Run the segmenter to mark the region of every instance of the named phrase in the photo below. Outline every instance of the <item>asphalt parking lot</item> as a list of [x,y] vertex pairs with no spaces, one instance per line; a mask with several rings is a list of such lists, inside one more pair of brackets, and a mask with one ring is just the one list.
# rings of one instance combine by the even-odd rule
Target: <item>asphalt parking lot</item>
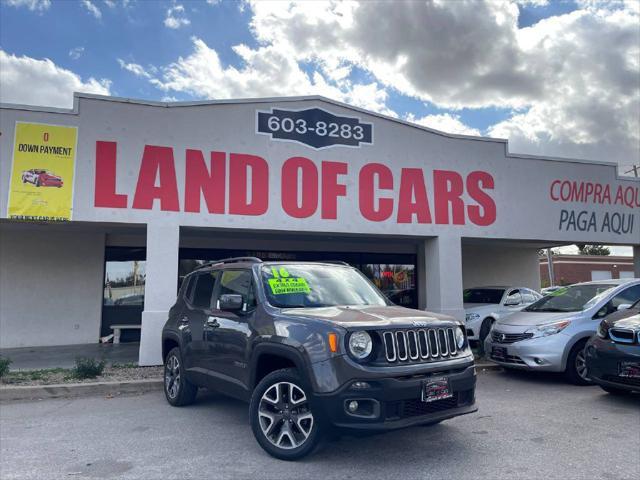
[[313,456],[295,463],[282,462],[267,456],[254,441],[247,419],[247,405],[210,393],[202,394],[197,404],[184,408],[170,408],[161,393],[105,398],[101,397],[5,404],[0,406],[0,475],[2,479],[25,478],[114,478],[141,479],[177,478],[362,479],[392,478],[477,479],[626,479],[637,478],[640,471],[640,396],[617,398],[606,394],[597,387],[578,387],[565,384],[560,376],[483,371],[479,376],[477,396],[480,408],[477,413],[451,420],[434,427],[418,427],[364,438],[344,437],[329,442]]

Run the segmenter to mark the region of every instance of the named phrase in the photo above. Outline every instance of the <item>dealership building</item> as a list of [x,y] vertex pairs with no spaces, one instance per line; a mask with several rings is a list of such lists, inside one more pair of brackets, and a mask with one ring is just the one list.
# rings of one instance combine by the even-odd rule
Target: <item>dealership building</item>
[[505,140],[447,134],[316,96],[179,103],[149,102],[76,93],[70,110],[5,104],[0,107],[0,348],[97,343],[115,333],[114,325],[141,326],[119,329],[123,341],[140,339],[140,365],[161,364],[160,334],[182,278],[202,263],[230,256],[255,256],[267,260],[341,260],[359,268],[395,302],[410,307],[446,313],[464,320],[462,289],[473,286],[513,284],[540,290],[539,248],[577,243],[633,245],[633,275],[640,277],[640,179],[619,176],[613,163],[512,154]]

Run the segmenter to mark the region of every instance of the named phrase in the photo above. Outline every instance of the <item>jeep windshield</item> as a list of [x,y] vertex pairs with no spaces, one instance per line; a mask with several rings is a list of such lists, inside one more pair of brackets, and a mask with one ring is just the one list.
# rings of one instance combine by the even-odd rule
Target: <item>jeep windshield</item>
[[608,291],[616,286],[611,284],[586,284],[566,287],[556,290],[524,309],[524,311],[531,312],[576,312],[584,310],[593,305],[603,297]]
[[337,306],[364,306],[368,305],[383,306],[388,304],[384,296],[358,271],[348,266],[317,264],[271,264],[262,267],[262,277],[264,290],[269,303],[275,307],[284,308],[307,308]]

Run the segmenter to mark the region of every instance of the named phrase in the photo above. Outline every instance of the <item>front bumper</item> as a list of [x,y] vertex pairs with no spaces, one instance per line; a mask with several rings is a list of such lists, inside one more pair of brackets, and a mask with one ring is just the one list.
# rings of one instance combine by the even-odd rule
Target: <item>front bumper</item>
[[[471,363],[459,368],[430,373],[371,379],[365,379],[371,387],[364,389],[355,389],[351,386],[360,379],[353,379],[334,392],[314,395],[314,400],[323,413],[325,418],[332,426],[341,429],[364,431],[383,431],[439,421],[477,411],[475,403],[475,390],[476,376],[475,367]],[[428,403],[421,400],[423,382],[431,377],[449,377],[449,384],[453,397]],[[374,406],[370,416],[348,414],[346,406],[352,399]]]
[[[544,337],[527,339],[512,343],[505,344],[494,342],[489,335],[485,342],[485,350],[489,359],[505,367],[526,370],[534,370],[556,372],[564,371],[565,365],[565,359],[564,355],[565,349],[570,338],[562,333],[558,333]],[[495,353],[494,347],[497,349],[504,349],[504,354]]]
[[632,391],[640,391],[640,379],[619,376],[620,362],[636,362],[640,363],[640,346],[631,344],[622,344],[616,343],[608,339],[603,339],[595,335],[587,344],[585,349],[586,355],[587,371],[590,378],[596,383],[605,386]]

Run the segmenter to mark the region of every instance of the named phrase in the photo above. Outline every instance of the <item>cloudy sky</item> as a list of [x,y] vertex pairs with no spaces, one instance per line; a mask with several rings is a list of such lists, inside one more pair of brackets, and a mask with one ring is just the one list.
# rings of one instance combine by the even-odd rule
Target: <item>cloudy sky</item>
[[134,0],[0,0],[0,102],[71,107],[73,90],[155,100],[182,100],[318,94],[448,132],[508,138],[513,152],[585,158],[618,162],[622,174],[640,162],[640,0],[492,0],[436,0],[397,2],[291,2],[195,0],[170,1]]

